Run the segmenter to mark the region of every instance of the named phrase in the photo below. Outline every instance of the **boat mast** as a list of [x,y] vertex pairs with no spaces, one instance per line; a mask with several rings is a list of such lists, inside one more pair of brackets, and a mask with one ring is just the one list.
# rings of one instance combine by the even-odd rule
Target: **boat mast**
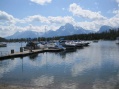
[[[47,37],[45,37],[45,42],[47,42]],[[45,27],[45,36],[46,34],[46,25]]]

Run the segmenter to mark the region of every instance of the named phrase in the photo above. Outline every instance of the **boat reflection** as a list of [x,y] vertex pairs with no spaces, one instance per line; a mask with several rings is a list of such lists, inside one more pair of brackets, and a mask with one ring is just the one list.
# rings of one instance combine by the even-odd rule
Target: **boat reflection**
[[38,53],[34,53],[36,54],[29,55],[29,59],[34,60],[36,60],[37,56],[38,58]]
[[61,52],[55,54],[59,55],[62,59],[65,59],[67,54],[71,54],[77,51],[75,50],[77,49],[72,49],[74,50],[65,50]]

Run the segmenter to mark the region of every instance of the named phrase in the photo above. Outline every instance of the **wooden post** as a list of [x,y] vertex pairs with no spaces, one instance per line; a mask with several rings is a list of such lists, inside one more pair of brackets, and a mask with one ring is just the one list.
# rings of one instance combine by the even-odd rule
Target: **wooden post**
[[20,52],[23,52],[23,47],[20,47]]
[[12,49],[11,52],[12,55],[14,53],[14,49]]

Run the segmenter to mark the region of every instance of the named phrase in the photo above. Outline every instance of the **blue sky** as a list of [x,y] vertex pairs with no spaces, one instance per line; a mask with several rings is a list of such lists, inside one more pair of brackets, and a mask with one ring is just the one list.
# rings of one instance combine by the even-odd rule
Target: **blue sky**
[[98,31],[99,29],[102,25],[106,25],[114,27],[118,27],[119,25],[119,0],[0,0],[0,36],[3,37],[10,35],[18,31],[33,30],[39,32],[44,32],[45,26],[47,27],[47,30],[55,30],[59,28],[61,26],[67,24],[65,23],[70,23],[78,27],[83,27],[84,29]]

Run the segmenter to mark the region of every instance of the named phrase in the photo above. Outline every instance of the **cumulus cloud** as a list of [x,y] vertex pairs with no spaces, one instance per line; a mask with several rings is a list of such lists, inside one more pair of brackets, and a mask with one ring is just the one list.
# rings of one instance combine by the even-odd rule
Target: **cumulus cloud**
[[51,23],[61,23],[59,24],[64,23],[74,23],[74,19],[70,16],[65,16],[63,17],[59,16],[55,17],[49,16],[48,19],[50,22]]
[[103,20],[89,21],[91,22],[86,21],[82,22],[76,22],[75,25],[76,26],[84,28],[84,29],[98,31],[99,30],[101,26],[105,25],[113,27],[119,27],[118,23],[119,25],[118,21],[119,23],[119,15],[115,15],[114,17],[107,19]]
[[45,5],[47,3],[51,3],[52,0],[30,0],[33,2],[41,5]]
[[96,19],[94,20],[105,19],[107,18],[103,16],[99,13],[101,12],[93,12],[89,10],[86,10],[82,8],[78,5],[75,3],[74,3],[70,5],[69,10],[69,11],[73,13],[73,15],[81,17],[86,18],[93,20]]
[[53,23],[51,24],[55,23],[60,24],[70,23],[74,23],[74,21],[73,17],[69,16],[63,16],[65,17],[59,16],[55,16],[57,17],[50,16],[46,17],[39,15],[33,15],[35,16],[30,16],[20,21],[25,23],[29,22],[33,22],[36,21],[42,23],[49,24]]
[[0,21],[3,21],[11,23],[15,23],[17,19],[15,18],[11,15],[3,11],[0,11]]
[[24,22],[30,22],[37,21],[43,23],[49,23],[48,19],[46,17],[39,15],[33,15],[35,16],[30,16],[24,19]]

